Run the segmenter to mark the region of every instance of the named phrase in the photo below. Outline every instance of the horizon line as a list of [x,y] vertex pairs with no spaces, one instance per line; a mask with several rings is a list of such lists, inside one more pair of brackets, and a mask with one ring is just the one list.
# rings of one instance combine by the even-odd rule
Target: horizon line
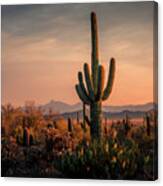
[[[12,104],[11,102],[3,103],[3,105],[1,101],[1,107],[5,105],[11,104],[13,107],[21,107],[25,106],[26,102],[34,102],[34,106],[38,107],[44,105],[45,105],[51,102],[58,102],[69,105],[70,106],[76,105],[81,103],[82,105],[82,102],[78,102],[71,104],[63,101],[57,100],[51,100],[45,103],[38,103],[38,104],[33,100],[28,100],[23,103],[25,104],[16,105],[18,104]],[[139,105],[154,104],[159,104],[154,101],[149,101],[147,102],[135,104],[131,103],[119,105],[113,104],[103,104],[103,106],[120,106],[118,107],[123,106],[132,106]]]

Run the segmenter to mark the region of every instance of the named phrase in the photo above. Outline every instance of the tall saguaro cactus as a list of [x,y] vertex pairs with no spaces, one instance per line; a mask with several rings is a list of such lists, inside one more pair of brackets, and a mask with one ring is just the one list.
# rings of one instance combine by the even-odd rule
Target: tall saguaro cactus
[[91,14],[91,26],[92,46],[92,54],[91,69],[92,73],[90,73],[90,69],[89,64],[85,63],[84,66],[84,72],[85,80],[87,88],[86,88],[83,80],[83,76],[82,72],[78,72],[78,77],[79,83],[75,86],[78,95],[82,102],[83,102],[88,105],[90,105],[90,128],[91,138],[94,139],[100,139],[101,137],[101,132],[102,112],[102,101],[106,100],[109,96],[111,93],[113,85],[115,70],[115,62],[114,58],[111,58],[110,62],[110,66],[108,78],[105,90],[104,88],[104,84],[105,70],[103,66],[99,64],[98,45],[98,39],[97,22],[96,15],[93,11]]

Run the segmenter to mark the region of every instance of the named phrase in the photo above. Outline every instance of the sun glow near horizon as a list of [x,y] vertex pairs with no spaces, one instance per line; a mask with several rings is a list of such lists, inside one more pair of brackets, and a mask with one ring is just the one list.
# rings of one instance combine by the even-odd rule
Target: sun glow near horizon
[[[106,82],[108,71],[109,61],[112,56],[116,59],[116,69],[115,80],[110,98],[103,105],[118,105],[137,104],[153,102],[153,24],[152,25],[153,13],[150,2],[149,5],[144,7],[143,3],[136,7],[125,3],[120,7],[116,3],[110,4],[85,4],[60,6],[52,5],[50,6],[46,5],[42,6],[36,5],[32,7],[27,5],[2,6],[2,104],[9,102],[15,105],[23,105],[26,100],[35,100],[37,104],[48,103],[51,99],[65,102],[70,104],[74,104],[80,101],[75,91],[75,85],[77,82],[77,72],[83,70],[83,66],[84,62],[91,63],[91,49],[90,26],[90,19],[89,15],[92,9],[96,11],[98,19],[100,57],[101,64],[105,66],[105,80]],[[132,16],[128,16],[126,11],[132,11]],[[117,11],[121,8],[121,11]]]

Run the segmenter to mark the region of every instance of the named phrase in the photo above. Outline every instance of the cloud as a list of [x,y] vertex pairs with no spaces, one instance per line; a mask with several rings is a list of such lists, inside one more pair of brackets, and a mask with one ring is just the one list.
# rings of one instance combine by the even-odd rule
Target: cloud
[[[21,103],[27,99],[29,95],[40,101],[44,100],[52,99],[54,95],[55,99],[64,99],[68,102],[73,103],[78,101],[74,88],[77,78],[77,72],[83,68],[83,63],[86,62],[90,63],[91,57],[91,52],[90,21],[89,17],[91,11],[95,11],[98,15],[100,55],[101,63],[104,64],[108,71],[107,63],[111,57],[115,57],[117,62],[116,84],[115,92],[111,99],[111,103],[126,102],[134,102],[135,97],[139,101],[152,99],[152,89],[153,83],[152,79],[153,65],[153,2],[134,2],[130,3],[97,3],[61,5],[22,5],[2,6],[2,79],[3,83],[2,85],[4,100],[9,100]],[[128,100],[121,99],[126,93],[125,85],[131,86],[135,84],[137,90],[143,90],[145,93],[141,91],[135,91],[135,95],[130,89],[131,94],[124,99]],[[23,88],[21,94],[14,86]],[[142,89],[144,86],[148,86],[146,90]],[[26,87],[23,89],[25,81]],[[126,80],[129,83],[125,84]]]

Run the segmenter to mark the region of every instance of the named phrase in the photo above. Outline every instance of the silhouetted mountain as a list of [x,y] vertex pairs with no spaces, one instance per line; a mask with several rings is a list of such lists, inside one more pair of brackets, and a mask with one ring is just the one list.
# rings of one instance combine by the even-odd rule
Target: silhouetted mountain
[[117,112],[121,112],[127,110],[125,111],[130,111],[134,112],[139,111],[148,111],[154,109],[155,104],[151,103],[147,103],[145,104],[131,105],[115,106],[104,106],[103,109],[105,112],[112,112],[116,113]]
[[[41,110],[45,113],[43,114],[48,114],[51,109],[52,112],[59,113],[67,113],[74,112],[82,110],[82,103],[79,103],[72,105],[59,101],[53,101],[53,100],[48,103],[40,106]],[[126,111],[135,112],[144,112],[155,109],[154,108],[154,104],[152,103],[148,103],[144,104],[134,105],[114,106],[103,106],[103,112],[115,113],[119,113],[128,110]]]
[[51,100],[50,102],[44,105],[41,105],[39,106],[44,113],[44,114],[48,114],[50,110],[51,111],[57,113],[73,112],[79,110],[83,109],[82,108],[82,104],[79,103],[72,105],[59,101],[55,101]]

